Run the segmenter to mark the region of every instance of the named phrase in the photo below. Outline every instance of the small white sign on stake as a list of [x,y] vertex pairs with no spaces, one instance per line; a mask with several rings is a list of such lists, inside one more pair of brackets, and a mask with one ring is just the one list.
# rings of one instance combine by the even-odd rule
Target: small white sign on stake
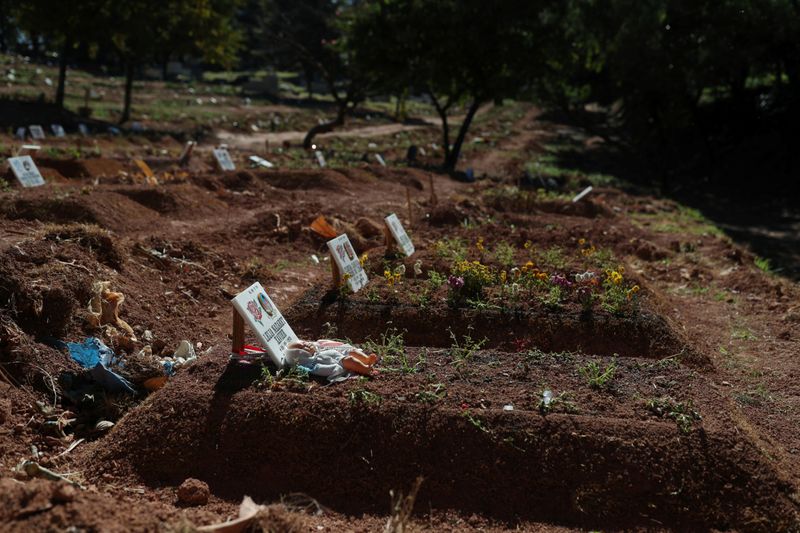
[[415,252],[415,248],[410,238],[405,230],[396,214],[393,213],[385,218],[385,222],[393,239],[406,256],[410,256]]
[[15,133],[15,137],[20,140],[25,140],[26,136],[26,128],[24,127],[18,127]]
[[571,200],[574,204],[583,198],[587,195],[593,190],[593,186],[588,186]]
[[326,243],[332,256],[341,278],[345,280],[352,292],[356,292],[365,286],[368,280],[366,273],[363,269],[359,259],[352,246],[346,234],[342,234]]
[[32,138],[36,140],[44,140],[45,136],[43,128],[39,125],[30,125],[28,128],[30,132]]
[[315,154],[318,163],[321,168],[325,168],[326,166],[326,161],[324,156],[322,152],[316,149]]
[[259,282],[256,282],[231,300],[234,307],[255,334],[274,364],[281,368],[284,364],[284,353],[287,345],[297,340],[297,337],[280,312]]
[[381,155],[382,154],[375,154],[375,158],[381,166],[385,167],[387,166],[385,161]]
[[34,187],[44,185],[45,181],[32,159],[29,155],[9,158],[8,161],[15,176],[23,187]]
[[59,124],[52,124],[51,126],[51,130],[55,137],[61,138],[65,137],[65,131],[63,127]]
[[213,154],[221,170],[227,171],[231,171],[236,169],[234,164],[227,149],[222,147],[213,149]]

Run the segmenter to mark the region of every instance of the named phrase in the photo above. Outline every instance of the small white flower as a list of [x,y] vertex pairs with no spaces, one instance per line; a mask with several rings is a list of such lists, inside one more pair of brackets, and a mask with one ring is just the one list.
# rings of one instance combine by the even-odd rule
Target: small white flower
[[394,273],[402,276],[405,275],[406,269],[405,265],[401,264],[395,268]]
[[418,276],[422,275],[422,264],[421,260],[418,260],[414,263],[413,268],[414,272],[416,276]]

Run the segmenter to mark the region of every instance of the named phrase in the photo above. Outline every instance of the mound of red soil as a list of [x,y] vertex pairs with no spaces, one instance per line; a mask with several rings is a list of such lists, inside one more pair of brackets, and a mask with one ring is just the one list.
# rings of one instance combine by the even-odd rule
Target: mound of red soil
[[[236,499],[244,492],[267,498],[290,492],[303,492],[340,511],[356,514],[383,510],[387,492],[397,486],[408,486],[418,474],[427,479],[417,499],[421,508],[451,509],[509,520],[530,518],[571,525],[602,524],[610,528],[662,526],[680,529],[732,528],[753,529],[753,524],[766,523],[778,529],[792,525],[797,507],[791,500],[791,486],[780,479],[755,446],[730,429],[726,418],[683,436],[674,424],[556,413],[547,415],[525,410],[507,412],[497,407],[474,411],[438,408],[393,397],[373,402],[358,382],[314,389],[308,394],[258,390],[250,385],[259,375],[257,369],[226,365],[227,354],[218,352],[180,375],[148,402],[125,417],[102,446],[85,452],[92,457],[90,471],[107,471],[112,464],[142,477],[149,484],[174,486],[191,476],[207,482],[214,494]],[[371,388],[373,397],[383,398],[381,387]],[[163,428],[154,440],[153,428]]]
[[121,162],[114,159],[104,158],[74,159],[69,160],[65,159],[60,159],[37,157],[36,162],[38,167],[51,168],[57,170],[61,175],[67,178],[86,178],[113,177],[117,176],[124,170],[124,166]]

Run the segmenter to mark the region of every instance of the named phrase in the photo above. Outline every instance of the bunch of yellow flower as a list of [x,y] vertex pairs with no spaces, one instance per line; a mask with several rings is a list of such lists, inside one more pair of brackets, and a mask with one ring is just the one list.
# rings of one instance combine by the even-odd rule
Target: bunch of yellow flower
[[638,285],[634,285],[626,291],[626,296],[629,301],[639,292],[640,288]]
[[625,271],[621,268],[618,270],[605,270],[606,278],[605,282],[617,286],[621,285],[623,281],[623,277],[621,272]]
[[482,254],[485,252],[484,240],[483,236],[479,237],[475,245],[477,250]]
[[585,257],[589,257],[596,252],[596,248],[592,243],[587,243],[586,239],[582,238],[578,240],[578,242],[581,254]]
[[536,270],[535,265],[532,261],[528,261],[528,262],[524,264],[521,268],[521,272],[524,273],[532,272]]
[[494,282],[494,276],[491,270],[491,268],[477,260],[470,262],[471,261],[464,260],[456,263],[453,269],[453,274],[459,276],[464,277],[465,280],[470,279],[482,285],[488,285]]
[[363,267],[367,261],[369,257],[367,253],[365,253],[361,255],[359,259],[360,265]]
[[384,277],[386,280],[389,287],[392,287],[401,280],[403,274],[397,271],[393,273],[388,269],[384,271]]

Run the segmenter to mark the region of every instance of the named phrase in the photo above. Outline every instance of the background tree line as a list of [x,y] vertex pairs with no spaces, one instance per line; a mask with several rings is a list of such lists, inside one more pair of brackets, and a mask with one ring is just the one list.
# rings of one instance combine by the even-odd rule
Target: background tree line
[[335,117],[311,130],[305,141],[309,145],[315,134],[341,125],[354,108],[372,95],[427,95],[442,120],[443,167],[454,170],[469,125],[481,105],[510,98],[528,99],[579,118],[586,102],[596,102],[607,108],[619,142],[664,154],[664,147],[672,147],[676,158],[688,148],[711,163],[719,159],[725,142],[772,126],[791,160],[795,151],[781,133],[797,120],[800,89],[800,7],[798,0],[455,0],[179,0],[168,2],[149,0],[63,2],[59,0],[0,0],[0,50],[39,55],[55,51],[61,68],[54,100],[61,106],[70,63],[108,65],[127,76],[123,121],[129,120],[132,83],[140,66],[165,64],[170,59],[195,58],[220,67],[292,69],[302,73],[310,88],[311,79],[323,80],[336,105]]

